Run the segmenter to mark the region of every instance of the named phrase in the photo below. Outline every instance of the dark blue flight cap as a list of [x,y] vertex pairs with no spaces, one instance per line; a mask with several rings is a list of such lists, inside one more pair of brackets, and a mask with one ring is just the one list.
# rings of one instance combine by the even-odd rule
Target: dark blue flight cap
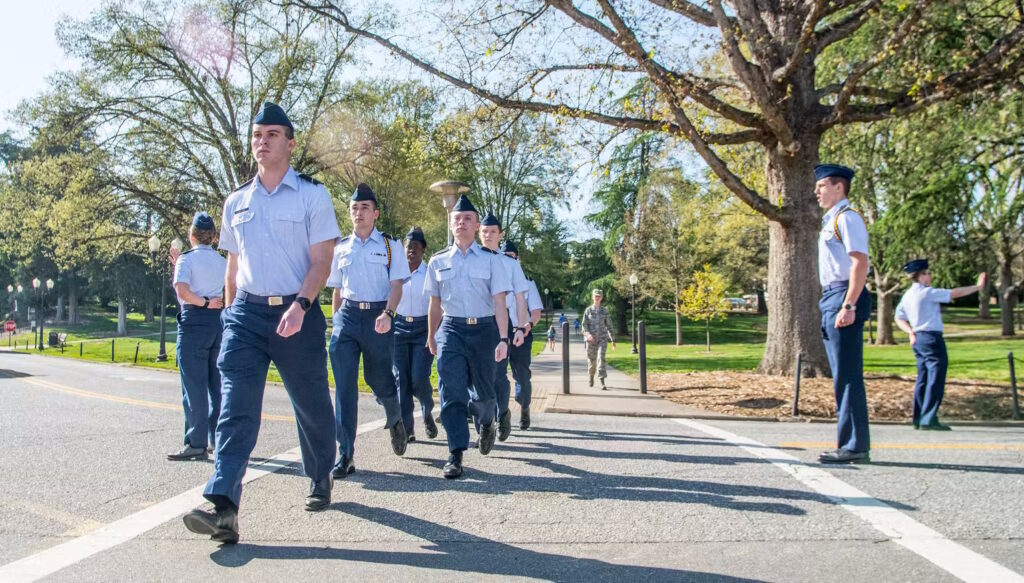
[[481,221],[481,226],[497,226],[501,230],[501,224],[499,220],[491,213],[487,213],[489,214]]
[[907,273],[911,274],[926,270],[929,268],[929,263],[927,259],[915,259],[910,261],[904,265],[903,270]]
[[415,227],[409,231],[405,237],[406,241],[420,241],[425,248],[427,244],[423,231],[419,228]]
[[349,200],[354,202],[359,201],[372,201],[376,204],[378,204],[377,198],[371,188],[366,183],[359,183]]
[[215,224],[213,219],[206,211],[200,211],[195,214],[192,224],[196,229],[205,230],[215,230]]
[[278,105],[268,101],[264,103],[260,110],[252,120],[252,124],[269,125],[278,125],[288,127],[294,131],[294,128],[284,110]]
[[454,212],[474,212],[480,214],[467,197],[466,195],[461,195],[454,206],[452,210]]
[[831,177],[845,178],[847,180],[852,180],[856,171],[848,167],[836,164],[820,164],[814,167],[814,172],[816,181]]
[[515,253],[518,257],[518,251],[516,246],[511,240],[505,240],[500,249],[502,253]]

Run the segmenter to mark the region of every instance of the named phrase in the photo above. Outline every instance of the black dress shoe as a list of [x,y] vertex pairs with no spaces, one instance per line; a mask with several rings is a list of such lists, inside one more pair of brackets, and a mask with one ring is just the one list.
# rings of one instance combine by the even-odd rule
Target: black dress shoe
[[305,500],[305,510],[312,512],[316,512],[324,510],[329,506],[331,499],[331,494],[333,483],[333,477],[329,477],[319,481],[311,481],[310,493]]
[[335,479],[343,479],[349,475],[354,473],[355,471],[354,461],[346,456],[343,456],[335,465],[332,472],[332,477]]
[[232,508],[226,508],[212,512],[208,512],[200,510],[194,510],[184,516],[183,521],[187,529],[193,533],[210,536],[212,540],[227,544],[236,544],[239,539],[237,511]]
[[399,421],[389,429],[392,448],[395,454],[401,457],[406,451],[408,440],[408,435],[403,421]]
[[511,432],[511,413],[509,409],[498,419],[498,430],[497,439],[503,442],[507,440]]
[[412,443],[416,441],[416,437],[414,433],[409,433],[407,439],[407,443]]
[[437,437],[438,433],[438,429],[436,424],[432,416],[428,415],[423,418],[426,435],[429,439],[433,439]]
[[463,453],[461,450],[452,453],[449,458],[443,469],[443,474],[446,479],[455,479],[461,477],[463,473],[462,459]]
[[841,448],[831,451],[825,452],[819,455],[819,462],[824,463],[870,463],[870,457],[868,452],[854,452]]
[[530,427],[530,414],[528,408],[524,408],[521,410],[520,427],[523,431]]
[[920,430],[943,431],[950,431],[953,429],[949,426],[937,422],[930,424],[924,424],[920,425]]
[[182,449],[177,452],[170,453],[166,455],[166,458],[171,461],[208,460],[208,453],[206,448],[197,448],[190,445],[185,445]]
[[497,433],[496,423],[492,421],[492,422],[486,425],[482,426],[478,442],[478,448],[481,454],[486,456],[490,452],[494,444]]

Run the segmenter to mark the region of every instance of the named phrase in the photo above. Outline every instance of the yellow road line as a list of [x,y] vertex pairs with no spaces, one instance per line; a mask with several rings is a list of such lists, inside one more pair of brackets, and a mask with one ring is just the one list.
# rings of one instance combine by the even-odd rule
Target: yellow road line
[[[1018,444],[996,444],[974,443],[871,443],[872,449],[934,449],[939,450],[943,449],[958,450],[991,450],[1024,451],[1024,445]],[[835,444],[831,442],[787,442],[778,444],[779,447],[811,448],[834,448]]]
[[[102,400],[124,404],[139,406],[156,409],[163,409],[177,411],[181,411],[181,405],[150,401],[112,395],[72,387],[32,377],[13,377],[0,375],[0,378],[11,378],[44,388],[77,396]],[[295,422],[294,417],[281,415],[263,414],[261,419],[271,421],[284,421]]]

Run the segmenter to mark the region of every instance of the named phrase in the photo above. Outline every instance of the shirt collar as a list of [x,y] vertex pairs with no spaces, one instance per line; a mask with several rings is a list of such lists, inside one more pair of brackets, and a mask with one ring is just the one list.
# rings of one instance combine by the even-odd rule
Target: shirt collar
[[824,217],[825,222],[829,221],[842,209],[850,206],[849,198],[843,198],[830,209],[828,211]]
[[425,261],[421,261],[420,265],[418,267],[413,273],[425,273],[427,268],[426,266],[426,262]]
[[195,247],[198,249],[208,249],[212,250],[212,245],[203,244],[199,244]]
[[[281,187],[286,186],[295,191],[298,191],[298,175],[290,165],[281,182],[275,190],[275,192],[280,191]],[[258,174],[256,178],[253,182],[254,186],[258,183],[260,187],[269,195],[273,194],[266,189],[259,180]]]

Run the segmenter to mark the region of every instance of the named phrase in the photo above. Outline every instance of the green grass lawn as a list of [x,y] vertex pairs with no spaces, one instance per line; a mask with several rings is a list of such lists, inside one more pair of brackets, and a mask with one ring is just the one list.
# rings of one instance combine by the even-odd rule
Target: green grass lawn
[[[647,363],[649,372],[701,372],[717,370],[749,371],[755,369],[761,361],[768,317],[754,314],[732,313],[723,321],[712,323],[710,354],[705,350],[703,324],[683,319],[683,346],[675,346],[675,322],[671,312],[648,312],[641,318],[647,322]],[[1007,353],[1015,350],[1017,358],[1024,358],[1024,344],[1019,340],[1001,338],[998,309],[993,309],[992,320],[981,320],[976,317],[976,309],[952,308],[944,312],[948,349],[950,362],[948,376],[952,378],[1009,382]],[[865,372],[869,373],[914,376],[916,372],[915,360],[906,335],[896,329],[896,345],[888,346],[865,345]],[[639,357],[630,353],[631,338],[627,335],[617,337],[618,349],[607,351],[608,364],[626,372],[637,374]],[[1024,363],[1018,361],[1017,368],[1024,368]],[[958,332],[971,335],[957,337]]]

